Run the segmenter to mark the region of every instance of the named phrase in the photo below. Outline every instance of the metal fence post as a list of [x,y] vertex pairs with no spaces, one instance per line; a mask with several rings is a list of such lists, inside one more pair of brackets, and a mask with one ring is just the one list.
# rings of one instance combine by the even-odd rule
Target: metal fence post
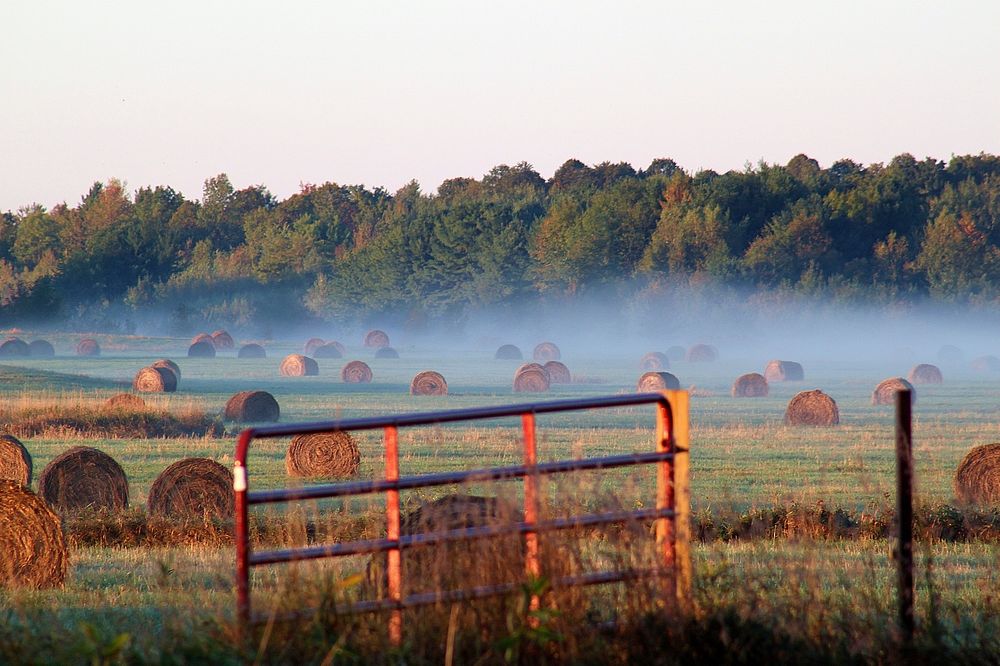
[[[396,602],[402,599],[402,578],[400,549],[398,543],[400,536],[400,501],[398,489],[386,490],[387,539],[396,541],[396,546],[386,551],[387,590],[389,599]],[[385,451],[385,480],[390,481],[398,481],[399,475],[398,432],[396,426],[389,426],[384,429]],[[394,647],[402,644],[402,612],[398,607],[391,611],[389,626],[389,640]]]
[[[539,510],[539,480],[538,475],[529,473],[524,478],[524,522],[532,527],[537,523]],[[526,412],[522,415],[523,443],[523,463],[527,466],[533,466],[537,464],[537,448],[535,414]],[[529,531],[524,534],[525,546],[525,568],[529,578],[538,579],[541,574],[539,551],[538,534],[534,531]],[[538,595],[533,594],[530,601],[530,610],[534,611],[541,607]]]
[[913,482],[912,438],[912,411],[911,390],[901,390],[896,393],[896,463],[898,544],[895,552],[898,569],[898,603],[899,621],[904,643],[911,644],[915,629],[914,610],[913,535],[913,508],[912,504]]
[[[676,516],[659,518],[656,523],[656,540],[663,557],[663,567],[666,572],[664,596],[667,604],[672,607],[676,603],[677,587],[675,542],[676,538],[675,521]],[[659,510],[675,508],[674,460],[667,459],[660,462],[657,466],[656,508]],[[672,435],[671,410],[665,405],[659,402],[656,406],[656,452],[661,453],[673,452],[674,442]],[[669,402],[671,396],[665,394],[664,398]]]
[[691,531],[689,461],[690,437],[689,392],[681,390],[666,391],[670,403],[673,420],[674,481],[675,565],[677,580],[677,598],[681,609],[690,609],[692,601],[692,563],[690,549]]

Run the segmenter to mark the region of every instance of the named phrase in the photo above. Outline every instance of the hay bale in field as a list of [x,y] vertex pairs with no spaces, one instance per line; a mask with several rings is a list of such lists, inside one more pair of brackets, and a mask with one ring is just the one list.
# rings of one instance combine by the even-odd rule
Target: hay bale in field
[[414,376],[411,382],[410,389],[411,395],[424,395],[439,396],[448,394],[448,386],[446,380],[440,373],[433,371],[423,371]]
[[150,488],[147,504],[148,514],[176,518],[232,518],[234,511],[233,474],[229,469],[212,459],[192,457],[183,459],[170,465],[158,475]]
[[235,348],[235,341],[231,335],[225,330],[217,330],[210,334],[213,342],[213,343],[217,349],[231,349]]
[[377,329],[373,329],[366,334],[363,341],[365,347],[374,348],[386,347],[390,345],[389,337],[385,332]]
[[640,369],[644,371],[654,371],[667,370],[670,366],[670,362],[666,354],[659,352],[649,352],[643,356],[640,362]]
[[60,512],[89,508],[116,511],[126,508],[128,504],[128,480],[120,465],[109,455],[95,448],[79,446],[70,449],[51,460],[40,475],[38,484],[39,492],[48,504]]
[[637,382],[637,392],[644,393],[665,390],[676,390],[680,389],[679,381],[676,376],[668,372],[659,372],[651,371],[643,374]]
[[679,362],[685,360],[686,356],[686,349],[678,345],[675,345],[668,348],[665,353],[668,359],[673,363]]
[[68,555],[60,518],[48,507],[44,501],[24,485],[10,479],[0,479],[0,587],[16,587],[43,588],[60,586],[64,583],[68,568]]
[[266,350],[260,345],[255,343],[251,343],[242,346],[237,353],[237,358],[266,358]]
[[323,339],[314,337],[307,340],[303,348],[304,355],[313,357],[317,349],[326,343]]
[[911,404],[916,401],[916,395],[915,390],[911,383],[905,379],[900,377],[888,378],[879,383],[874,390],[871,399],[871,405],[895,405],[896,401],[895,395],[898,391],[905,390],[911,391]]
[[712,362],[716,361],[718,357],[718,353],[715,347],[707,344],[695,344],[686,352],[686,360],[689,362]]
[[941,372],[936,366],[928,364],[918,364],[912,368],[907,377],[908,381],[912,384],[940,384],[943,380]]
[[558,360],[562,357],[559,349],[553,342],[543,342],[535,346],[533,353],[533,360],[544,362],[552,360]]
[[188,349],[187,356],[193,358],[212,358],[216,356],[216,351],[214,343],[213,343],[210,338],[200,340],[191,344]]
[[99,356],[101,353],[100,347],[97,341],[91,338],[83,338],[77,344],[75,349],[77,356]]
[[309,478],[322,477],[347,478],[356,475],[360,464],[360,452],[351,434],[343,431],[295,435],[289,445],[284,460],[288,476]]
[[200,333],[190,340],[190,345],[196,344],[202,342],[208,342],[215,346],[214,340],[210,334],[204,333]]
[[516,346],[512,344],[505,344],[499,347],[495,353],[494,358],[500,360],[522,360],[523,356],[521,350]]
[[543,366],[537,363],[528,363],[520,366],[515,372],[513,387],[514,392],[545,392],[549,390],[550,386],[550,380],[547,372]]
[[39,339],[29,343],[29,355],[32,357],[46,358],[55,356],[55,351],[53,345],[49,342],[43,339]]
[[550,384],[567,384],[572,383],[572,376],[566,365],[559,361],[547,361],[543,366],[549,377]]
[[0,436],[0,479],[7,479],[16,481],[26,486],[30,486],[32,477],[33,464],[31,455],[20,441],[12,435],[4,434]]
[[939,362],[958,365],[964,361],[965,356],[963,351],[954,345],[943,345],[939,350],[937,356]]
[[280,365],[279,371],[282,376],[315,376],[319,374],[319,368],[318,364],[314,359],[298,354],[290,354],[283,359]]
[[164,358],[165,359],[159,359],[153,362],[149,367],[158,368],[166,368],[172,371],[174,374],[178,383],[181,378],[181,371],[179,365],[172,360]]
[[15,337],[10,337],[0,344],[0,357],[26,357],[30,355],[30,348],[28,344],[19,338]]
[[223,414],[225,420],[244,422],[269,422],[278,421],[280,416],[280,408],[275,398],[270,393],[263,391],[243,391],[233,395],[226,403]]
[[146,407],[146,403],[140,396],[129,393],[119,393],[112,396],[105,401],[102,406],[104,410],[113,410],[117,409],[126,410],[144,410]]
[[747,373],[737,378],[732,386],[731,393],[733,397],[745,397],[749,398],[762,397],[766,397],[769,393],[769,387],[767,379],[762,374],[756,373]]
[[355,360],[348,363],[341,369],[341,377],[343,382],[348,383],[371,383],[373,376],[372,371],[366,363]]
[[399,355],[397,351],[391,347],[387,346],[385,347],[381,347],[376,350],[375,355],[375,359],[398,359]]
[[804,381],[804,373],[802,365],[796,362],[777,360],[771,360],[766,366],[763,375],[768,382],[799,381]]
[[985,505],[1000,504],[1000,444],[994,443],[975,447],[969,451],[958,466],[953,482],[954,490],[957,498],[964,503]]
[[314,356],[317,358],[342,358],[343,356],[342,345],[333,341],[332,343],[323,344],[314,350]]
[[974,371],[982,373],[991,373],[1000,372],[1000,358],[991,355],[979,356],[971,362],[971,367]]
[[172,392],[176,391],[177,383],[177,378],[173,371],[168,367],[146,367],[139,370],[134,379],[133,384],[133,389],[140,392],[154,393],[161,392]]
[[810,390],[797,393],[788,404],[784,419],[786,425],[830,426],[839,424],[839,412],[836,402],[820,390]]

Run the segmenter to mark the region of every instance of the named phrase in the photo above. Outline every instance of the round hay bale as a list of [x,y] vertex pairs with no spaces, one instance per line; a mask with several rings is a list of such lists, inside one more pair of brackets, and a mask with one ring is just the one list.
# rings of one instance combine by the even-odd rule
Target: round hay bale
[[22,340],[16,337],[10,337],[0,344],[0,357],[26,357],[30,355],[30,348],[28,344]]
[[234,395],[227,401],[223,414],[225,420],[244,422],[271,422],[278,421],[280,416],[280,407],[272,394],[264,391],[242,391]]
[[832,426],[839,424],[839,412],[836,402],[820,390],[810,390],[797,393],[788,404],[784,419],[786,425]]
[[47,506],[45,502],[27,487],[13,480],[0,479],[0,587],[18,587],[41,588],[60,586],[64,583],[68,568],[68,555],[60,518]]
[[288,476],[309,478],[322,477],[344,478],[353,476],[357,473],[360,463],[360,452],[351,434],[343,431],[296,435],[291,441],[286,452],[285,463]]
[[201,333],[192,338],[190,344],[193,345],[202,342],[208,342],[215,346],[214,340],[210,334],[205,333]]
[[982,373],[993,373],[1000,372],[1000,358],[990,355],[978,357],[971,362],[971,367],[974,371]]
[[495,353],[494,358],[500,360],[522,360],[523,356],[521,350],[516,346],[512,344],[505,344],[499,347]]
[[550,386],[550,379],[545,368],[537,363],[528,363],[521,366],[516,370],[514,378],[513,387],[514,392],[545,392],[549,390]]
[[369,331],[365,336],[363,341],[365,347],[374,348],[386,347],[390,344],[388,335],[384,332],[377,329]]
[[283,376],[315,376],[319,374],[319,368],[317,362],[312,358],[298,354],[290,354],[283,359],[280,365],[280,374]]
[[912,384],[941,384],[943,380],[941,372],[936,366],[928,364],[918,364],[912,368],[907,377],[908,381]]
[[533,360],[544,362],[552,360],[561,360],[561,354],[559,349],[553,342],[542,342],[535,347],[533,351]]
[[210,335],[213,343],[217,349],[231,349],[235,348],[235,341],[231,335],[225,330],[216,330]]
[[559,361],[547,361],[543,366],[549,377],[550,384],[568,384],[572,382],[572,377],[570,372],[566,365]]
[[686,356],[686,349],[678,345],[675,345],[668,348],[665,353],[669,360],[674,363],[685,360]]
[[140,392],[152,393],[165,392],[176,392],[177,380],[176,376],[169,367],[145,367],[138,371],[133,382],[133,389]]
[[320,338],[315,337],[308,339],[303,348],[304,355],[309,356],[313,356],[318,348],[324,345],[325,341]]
[[178,383],[181,378],[181,371],[179,365],[172,360],[163,358],[165,359],[159,359],[153,362],[149,367],[158,368],[166,368],[172,371],[174,374]]
[[120,465],[110,456],[96,448],[79,446],[70,449],[53,459],[43,470],[38,481],[39,492],[48,504],[60,512],[89,508],[116,511],[126,508],[128,504],[128,480]]
[[686,358],[687,362],[712,362],[716,361],[718,357],[718,353],[715,347],[707,344],[695,344],[687,351]]
[[25,486],[30,486],[32,477],[33,464],[31,455],[19,440],[12,435],[4,434],[0,436],[0,479],[7,479],[15,481]]
[[439,396],[448,394],[448,386],[446,380],[440,373],[433,371],[423,371],[414,376],[411,382],[410,389],[411,395],[424,395]]
[[212,358],[216,356],[216,349],[214,343],[209,339],[202,339],[190,345],[187,352],[187,356],[193,358]]
[[341,377],[343,382],[348,383],[370,383],[373,377],[371,369],[365,362],[355,360],[348,363],[341,369]]
[[147,504],[148,514],[174,518],[232,518],[234,511],[233,475],[229,469],[212,459],[192,457],[183,459],[172,464],[159,474],[150,488]]
[[937,357],[940,362],[947,364],[959,364],[963,362],[965,357],[964,352],[954,345],[943,345],[938,352]]
[[130,393],[118,393],[107,399],[103,404],[104,410],[112,410],[116,409],[125,410],[144,410],[146,407],[146,403],[140,396]]
[[733,397],[744,397],[748,398],[765,397],[769,394],[769,386],[766,378],[762,374],[756,373],[747,373],[737,378],[732,386],[731,393]]
[[251,343],[242,346],[237,353],[237,358],[266,358],[266,350],[260,345],[255,343]]
[[77,343],[75,350],[78,356],[100,356],[101,352],[100,347],[97,341],[91,338],[84,338]]
[[957,498],[963,503],[985,505],[1000,504],[1000,444],[994,443],[975,447],[969,451],[958,466],[953,482],[954,490]]
[[802,365],[796,362],[777,360],[772,360],[767,365],[763,373],[765,378],[769,382],[798,381],[804,381],[804,373]]
[[916,401],[916,394],[913,385],[905,379],[900,377],[886,378],[878,384],[874,390],[871,399],[871,405],[895,405],[896,400],[895,395],[898,391],[905,390],[911,391],[911,404]]
[[333,342],[331,343],[323,344],[315,349],[314,354],[315,358],[343,358],[343,352],[342,347],[339,343]]
[[668,372],[657,372],[651,371],[643,374],[637,382],[637,393],[654,392],[664,390],[676,390],[680,389],[679,381],[676,376]]
[[670,363],[666,354],[659,352],[649,352],[643,356],[640,362],[640,369],[644,371],[657,371],[669,369]]
[[399,359],[399,354],[394,348],[387,346],[381,347],[376,350],[375,355],[375,359]]
[[38,357],[43,358],[55,356],[55,351],[53,345],[47,341],[42,339],[29,342],[29,355],[33,357]]

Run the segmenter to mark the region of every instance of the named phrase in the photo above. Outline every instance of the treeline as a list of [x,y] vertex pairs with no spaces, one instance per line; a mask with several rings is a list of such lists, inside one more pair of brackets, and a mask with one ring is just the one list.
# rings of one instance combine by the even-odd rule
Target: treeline
[[762,163],[742,171],[689,173],[667,158],[638,171],[626,163],[585,164],[569,159],[547,181],[527,163],[497,166],[481,179],[457,178],[445,181],[434,194],[423,193],[415,181],[395,192],[329,183],[307,186],[281,202],[260,185],[236,191],[224,173],[206,181],[200,201],[189,200],[168,186],[147,187],[130,194],[120,182],[96,183],[77,205],[33,206],[0,215],[0,317],[6,322],[71,316],[113,326],[118,305],[138,311],[152,305],[166,306],[179,329],[209,321],[234,325],[311,319],[458,318],[477,309],[609,291],[624,301],[659,289],[714,282],[775,294],[816,295],[847,301],[899,302],[922,298],[987,304],[1000,300],[1000,157],[985,154],[919,161],[904,153],[885,165],[838,161],[826,169],[803,154],[783,166]]

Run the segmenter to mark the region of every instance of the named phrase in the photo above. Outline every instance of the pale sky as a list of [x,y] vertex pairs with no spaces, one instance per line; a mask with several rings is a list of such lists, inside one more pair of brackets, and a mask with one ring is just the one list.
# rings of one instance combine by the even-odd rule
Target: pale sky
[[224,171],[238,188],[262,183],[281,199],[298,190],[300,183],[338,182],[396,189],[414,177],[429,192],[450,176],[480,177],[496,164],[528,161],[546,178],[567,159],[625,161],[640,169],[657,157],[671,157],[685,168],[740,169],[759,160],[783,164],[802,151],[826,166],[843,156],[863,163],[886,162],[900,152],[946,160],[953,154],[1000,153],[1000,2],[544,2],[289,2],[180,0],[115,2],[4,0],[0,6],[0,211],[31,204],[77,203],[93,181],[120,178],[133,190],[145,185],[170,185],[191,199],[200,198],[203,180]]

